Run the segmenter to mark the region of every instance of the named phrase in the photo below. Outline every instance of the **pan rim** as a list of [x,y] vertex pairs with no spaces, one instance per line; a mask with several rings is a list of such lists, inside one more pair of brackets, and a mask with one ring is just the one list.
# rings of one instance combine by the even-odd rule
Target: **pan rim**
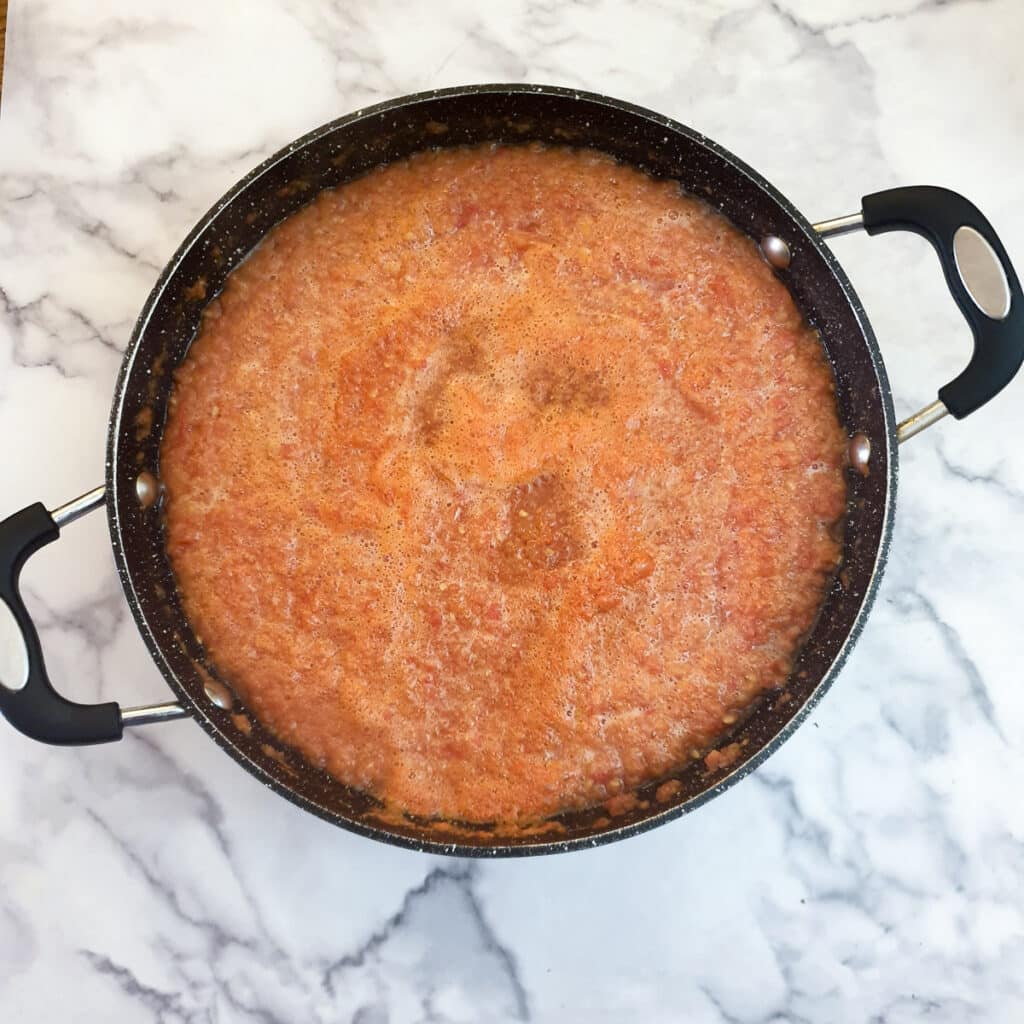
[[[490,83],[426,91],[390,99],[325,123],[279,149],[241,178],[201,216],[164,267],[139,314],[115,384],[108,430],[106,463],[107,519],[117,571],[137,628],[151,657],[174,694],[213,740],[254,777],[297,806],[353,833],[419,852],[476,858],[528,856],[588,849],[635,836],[688,814],[721,794],[757,768],[795,732],[832,686],[860,635],[873,605],[891,542],[898,471],[895,409],[882,355],[860,299],[835,256],[801,212],[762,175],[702,133],[654,111],[601,94],[557,86],[515,83]],[[516,844],[445,843],[365,824],[321,805],[247,756],[183,687],[164,656],[157,631],[142,609],[121,539],[124,528],[119,509],[122,487],[118,484],[117,461],[128,381],[149,322],[178,268],[224,208],[280,162],[322,138],[363,120],[440,99],[508,94],[528,94],[583,101],[637,117],[689,139],[728,164],[764,192],[799,228],[804,242],[822,258],[850,308],[866,346],[877,382],[885,429],[887,466],[880,538],[868,582],[853,623],[835,657],[812,692],[771,739],[712,786],[683,801],[626,825],[608,827],[593,835],[560,839],[543,837]]]

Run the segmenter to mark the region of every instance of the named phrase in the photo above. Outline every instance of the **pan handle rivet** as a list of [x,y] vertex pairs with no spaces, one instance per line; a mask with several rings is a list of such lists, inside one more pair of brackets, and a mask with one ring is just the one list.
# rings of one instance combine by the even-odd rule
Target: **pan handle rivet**
[[215,706],[225,710],[232,710],[234,703],[231,693],[226,686],[212,679],[208,679],[204,685],[204,690],[207,697]]
[[153,474],[147,471],[142,471],[136,479],[136,495],[140,505],[144,509],[148,509],[157,501],[161,493],[161,486]]
[[850,440],[848,451],[849,460],[852,467],[862,475],[866,476],[868,472],[871,447],[870,439],[863,433],[857,433]]
[[763,238],[759,246],[767,262],[777,269],[786,269],[791,263],[791,254],[788,244],[780,237],[773,235],[768,235]]

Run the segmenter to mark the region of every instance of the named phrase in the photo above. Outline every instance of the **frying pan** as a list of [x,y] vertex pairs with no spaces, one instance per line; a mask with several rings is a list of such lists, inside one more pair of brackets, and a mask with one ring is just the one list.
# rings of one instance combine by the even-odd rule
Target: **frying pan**
[[[948,413],[962,419],[1007,386],[1024,359],[1024,295],[999,238],[977,208],[958,194],[932,187],[901,188],[864,197],[859,212],[814,226],[760,175],[698,132],[657,114],[607,97],[543,86],[484,85],[413,95],[358,111],[298,139],[252,171],[211,208],[171,258],[139,316],[119,374],[110,415],[105,485],[51,512],[37,503],[0,522],[0,638],[16,656],[0,683],[0,709],[13,726],[38,741],[69,745],[119,740],[126,728],[191,716],[245,769],[295,804],[359,834],[414,849],[461,855],[518,855],[566,851],[630,836],[690,812],[750,772],[790,735],[831,685],[863,627],[884,567],[891,533],[897,475],[897,445]],[[533,141],[598,148],[653,175],[679,181],[684,190],[710,203],[758,244],[809,322],[817,328],[834,371],[839,414],[851,440],[843,564],[785,685],[767,693],[721,742],[735,759],[690,760],[673,774],[674,786],[643,785],[633,808],[615,816],[602,807],[562,814],[532,830],[388,814],[372,796],[341,784],[268,733],[216,674],[181,609],[165,547],[161,511],[159,448],[175,368],[187,354],[205,308],[231,272],[275,225],[327,189],[427,147]],[[25,560],[77,518],[105,505],[118,575],[141,635],[176,699],[164,704],[131,708],[73,703],[58,693],[49,681],[37,634],[17,587]],[[964,372],[939,390],[936,402],[897,424],[882,358],[862,305],[823,237],[861,229],[871,234],[906,229],[928,237],[939,257],[948,286],[974,334],[974,352]]]

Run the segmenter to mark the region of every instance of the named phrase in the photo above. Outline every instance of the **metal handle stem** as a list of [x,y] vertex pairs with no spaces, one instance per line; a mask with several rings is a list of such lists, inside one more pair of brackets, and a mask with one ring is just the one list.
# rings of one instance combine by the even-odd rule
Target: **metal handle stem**
[[121,709],[121,719],[124,726],[135,726],[159,723],[183,718],[188,716],[188,711],[178,702],[168,702],[160,704],[146,705]]
[[50,514],[56,526],[60,529],[104,505],[105,501],[105,487],[102,485],[51,511]]
[[813,229],[824,238],[833,237],[851,233],[864,228],[863,215],[860,211],[856,213],[839,217],[813,224]]
[[897,442],[901,444],[929,427],[948,414],[948,409],[942,401],[937,399],[897,425]]

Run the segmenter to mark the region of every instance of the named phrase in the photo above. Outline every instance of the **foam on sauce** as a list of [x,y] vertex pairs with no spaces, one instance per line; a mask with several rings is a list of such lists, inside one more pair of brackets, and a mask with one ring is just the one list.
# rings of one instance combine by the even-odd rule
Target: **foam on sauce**
[[835,527],[845,508],[844,437],[821,345],[752,243],[707,206],[599,153],[532,146],[447,150],[416,155],[322,196],[271,233],[207,310],[202,329],[178,375],[160,463],[167,490],[167,542],[187,614],[219,669],[271,731],[342,780],[415,814],[473,821],[534,819],[564,808],[598,803],[671,771],[759,693],[785,681],[800,637],[812,623],[840,553]]

